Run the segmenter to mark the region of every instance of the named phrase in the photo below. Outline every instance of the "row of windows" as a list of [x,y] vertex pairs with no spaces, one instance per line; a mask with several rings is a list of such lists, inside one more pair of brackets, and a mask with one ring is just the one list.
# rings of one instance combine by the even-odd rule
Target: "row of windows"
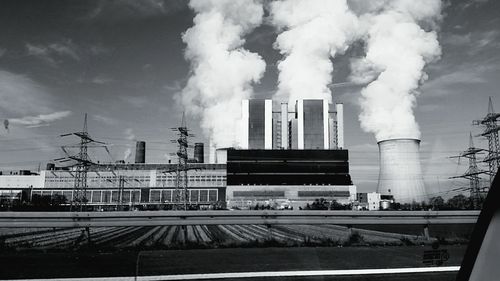
[[[150,196],[149,201],[153,203],[171,202],[175,202],[180,200],[177,198],[183,198],[185,195],[184,190],[178,190],[180,191],[173,190],[169,190],[151,189],[150,192]],[[208,202],[216,202],[218,197],[218,190],[214,189],[188,189],[188,197],[189,202],[201,202],[199,203]]]
[[[226,182],[226,176],[189,176],[188,181],[194,186],[204,185],[215,186],[224,186]],[[101,178],[89,178],[87,183],[89,187],[93,188],[106,187],[117,187],[119,182],[116,177],[103,177]],[[45,186],[51,188],[60,188],[73,186],[74,178],[70,177],[61,177],[59,178],[47,178]],[[124,187],[145,187],[149,186],[150,178],[144,179],[145,178],[125,177]],[[174,186],[176,181],[176,177],[167,177],[164,176],[158,177],[157,186]]]
[[[122,198],[121,202],[124,204],[135,203],[140,203],[140,197],[141,195],[140,190],[88,190],[86,193],[86,198],[89,203],[119,203],[120,193]],[[154,203],[162,203],[175,202],[184,197],[184,190],[179,190],[180,194],[176,194],[176,190],[151,189],[149,196],[149,202]],[[198,202],[202,203],[207,202],[216,202],[218,197],[218,189],[190,189],[188,192],[188,201],[192,203]],[[69,190],[50,190],[36,191],[32,191],[32,196],[49,196],[54,198],[57,196],[62,196],[67,203],[73,200],[73,191]]]
[[[86,196],[85,196],[89,203],[119,203],[120,194],[120,190],[94,190],[90,191],[86,191]],[[49,196],[53,197],[58,196],[63,196],[67,202],[73,200],[73,191],[69,191],[65,190],[64,191],[56,190],[46,190],[42,191],[32,191],[32,197],[37,195],[42,196]],[[140,190],[122,190],[121,193],[122,203],[126,204],[131,203],[140,203]]]

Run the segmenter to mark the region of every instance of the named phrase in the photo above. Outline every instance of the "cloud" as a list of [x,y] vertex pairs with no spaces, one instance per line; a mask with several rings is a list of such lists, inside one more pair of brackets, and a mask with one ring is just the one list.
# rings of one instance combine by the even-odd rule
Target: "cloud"
[[467,64],[458,70],[438,76],[422,85],[421,91],[429,95],[440,96],[451,94],[455,92],[456,87],[460,87],[467,84],[475,84],[486,83],[487,81],[483,76],[492,70],[498,67],[491,65],[487,64],[473,65]]
[[500,31],[496,30],[487,30],[479,32],[471,32],[462,34],[452,33],[447,33],[443,34],[443,44],[449,46],[453,47],[466,48],[467,54],[473,56],[478,54],[486,49],[496,48],[500,48]]
[[181,90],[182,89],[181,82],[177,80],[176,80],[171,83],[163,85],[165,89],[171,92],[177,92]]
[[28,55],[36,57],[40,59],[53,66],[56,66],[56,61],[50,56],[49,51],[47,47],[34,45],[28,43],[27,45],[26,43],[26,47],[28,54]]
[[61,61],[62,58],[69,58],[75,61],[80,61],[81,59],[78,53],[78,47],[70,40],[63,40],[65,41],[46,44],[34,44],[28,43],[25,45],[28,55],[36,57],[40,59],[53,66],[57,66]]
[[29,127],[36,127],[47,126],[52,122],[56,121],[69,116],[70,114],[71,116],[71,111],[58,111],[60,112],[56,112],[48,114],[42,114],[35,116],[25,116],[21,118],[17,118],[9,119],[10,124],[14,124],[23,125]]
[[107,125],[113,125],[117,123],[115,119],[108,117],[100,115],[92,115],[92,119],[94,119],[96,121],[101,122]]
[[93,19],[113,21],[119,21],[133,19],[138,19],[159,16],[169,14],[183,9],[188,6],[183,0],[172,0],[168,1],[164,0],[143,0],[139,1],[133,0],[102,0],[97,2],[97,4],[87,16],[87,19],[93,20]]
[[115,80],[111,78],[104,75],[99,75],[95,77],[91,80],[92,83],[100,85],[106,84],[110,83],[114,81]]
[[146,99],[146,98],[139,96],[121,96],[120,98],[127,103],[137,108],[141,108],[148,104],[148,102]]
[[80,58],[76,51],[77,47],[70,41],[68,41],[64,43],[53,43],[48,46],[49,49],[55,53],[61,56],[67,56],[79,62]]
[[112,49],[101,45],[93,45],[89,47],[89,50],[91,54],[96,56],[104,54],[108,54],[112,52]]
[[5,48],[1,48],[0,46],[0,57],[1,57],[5,54],[7,50]]
[[489,1],[490,0],[469,0],[464,2],[458,5],[459,9],[464,10],[465,10],[471,7],[478,8]]
[[136,135],[133,133],[133,129],[131,128],[127,128],[124,133],[126,137],[127,140],[134,140],[136,139]]
[[0,70],[0,111],[2,112],[2,116],[13,114],[22,115],[45,114],[55,111],[50,107],[51,99],[46,88],[25,75],[21,75],[9,72],[4,70]]

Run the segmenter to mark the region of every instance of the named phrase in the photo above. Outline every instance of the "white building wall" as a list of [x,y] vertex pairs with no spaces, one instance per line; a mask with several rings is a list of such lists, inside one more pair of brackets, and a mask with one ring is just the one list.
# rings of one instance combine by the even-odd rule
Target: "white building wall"
[[0,175],[0,189],[16,189],[29,188],[31,187],[36,188],[40,188],[44,186],[45,177],[44,175],[45,171],[41,171],[43,172],[39,175]]
[[[272,142],[273,134],[272,125],[273,127],[272,118],[272,100],[267,99],[269,100],[265,100],[265,131],[264,148],[267,149],[272,149]],[[248,131],[248,121],[247,122],[247,127],[246,125]],[[247,142],[248,140],[248,135],[247,137]]]
[[[242,149],[248,149],[249,147],[249,100],[242,100],[242,104],[241,107],[242,111],[241,120],[241,138],[240,145]],[[215,161],[213,162],[209,162],[211,163],[215,163]]]
[[286,103],[281,103],[281,147],[284,149],[288,149],[288,123],[288,104]]
[[340,149],[344,148],[344,131],[343,104],[341,103],[337,103],[336,105],[337,127],[337,145],[338,149]]
[[329,105],[327,99],[323,100],[323,129],[324,145],[324,149],[328,149],[330,148],[329,141]]
[[370,211],[377,210],[379,210],[381,197],[380,193],[374,192],[370,192],[372,193],[367,193],[367,198],[368,206]]
[[304,117],[303,104],[303,100],[298,100],[297,103],[297,141],[298,149],[304,149]]

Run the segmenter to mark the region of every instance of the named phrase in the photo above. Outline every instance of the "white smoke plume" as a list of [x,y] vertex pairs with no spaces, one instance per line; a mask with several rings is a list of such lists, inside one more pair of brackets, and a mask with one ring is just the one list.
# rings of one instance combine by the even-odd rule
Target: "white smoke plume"
[[[132,141],[133,141],[136,139],[136,135],[134,133],[132,128],[127,128],[124,133],[127,140]],[[124,151],[123,160],[126,161],[128,160],[132,153],[132,144],[128,143],[127,146],[126,150]]]
[[426,64],[439,58],[441,51],[436,32],[437,22],[441,17],[441,11],[442,5],[440,0],[413,1],[409,0],[369,1],[371,5],[365,5],[367,1],[350,1],[351,7],[359,13],[360,25],[366,47],[366,57],[352,60],[351,67],[352,71],[351,80],[360,83],[369,83],[361,92],[360,104],[362,111],[359,117],[362,127],[365,131],[374,133],[377,141],[396,138],[420,138],[420,130],[414,116],[413,109],[416,105],[419,84],[426,80],[427,76],[423,70]]
[[191,0],[188,6],[196,12],[193,26],[184,33],[182,39],[187,45],[185,56],[191,63],[191,75],[186,86],[176,98],[186,109],[187,113],[200,117],[202,130],[209,138],[211,143],[218,147],[238,146],[240,141],[239,134],[241,115],[241,101],[252,96],[252,85],[260,80],[265,70],[265,63],[259,55],[244,49],[244,36],[261,24],[264,11],[262,3],[257,0],[248,1],[240,0]]
[[358,29],[357,17],[349,9],[345,0],[286,0],[284,1],[277,1],[270,4],[271,21],[281,32],[278,36],[274,45],[285,58],[278,63],[279,75],[279,81],[276,99],[286,101],[292,104],[295,100],[304,98],[317,99],[326,99],[331,102],[331,92],[328,86],[332,80],[333,65],[330,58],[334,58],[337,54],[345,52],[349,45],[356,37]]

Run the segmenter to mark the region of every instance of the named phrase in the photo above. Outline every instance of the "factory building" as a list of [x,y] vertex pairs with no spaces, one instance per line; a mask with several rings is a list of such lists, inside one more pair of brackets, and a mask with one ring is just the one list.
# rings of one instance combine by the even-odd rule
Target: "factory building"
[[[177,164],[152,164],[144,163],[146,142],[138,141],[136,147],[135,163],[125,163],[121,161],[117,163],[90,165],[87,175],[87,185],[85,197],[88,206],[92,206],[96,209],[104,209],[111,210],[124,207],[128,209],[164,209],[177,203],[176,176]],[[61,204],[69,204],[73,199],[74,193],[75,173],[74,168],[61,168],[49,163],[46,170],[35,173],[27,171],[0,173],[0,201],[35,201],[41,198],[58,198]],[[195,143],[194,158],[188,165],[188,204],[204,207],[225,207],[226,175],[226,164],[209,164],[203,163],[203,143]],[[180,190],[180,196],[184,199],[184,191]]]
[[[220,149],[210,146],[209,151],[210,163],[204,163],[204,148],[202,143],[195,143],[193,158],[188,160],[188,204],[202,206],[218,205],[230,207],[249,208],[257,204],[265,204],[271,202],[285,202],[291,207],[298,209],[321,198],[345,204],[349,204],[356,200],[356,187],[352,182],[349,173],[348,151],[343,148],[343,112],[342,104],[331,105],[325,100],[297,100],[292,111],[287,103],[275,103],[271,100],[242,100],[242,112],[243,128],[241,147]],[[87,187],[86,194],[87,204],[98,208],[118,206],[157,208],[161,209],[176,203],[176,174],[177,164],[146,164],[146,143],[141,141],[136,144],[135,164],[117,163],[93,165],[87,173]],[[65,198],[68,203],[72,200],[75,177],[75,173],[70,169],[56,168],[52,165],[37,175],[31,175],[24,178],[10,179],[0,176],[0,190],[15,190],[19,194],[23,193],[32,198],[47,196]]]
[[344,147],[343,119],[343,105],[339,103],[334,105],[329,104],[327,100],[319,99],[311,99],[297,100],[294,106],[294,110],[290,110],[288,103],[277,103],[267,99],[266,100],[252,99],[252,100],[242,100],[242,126],[243,130],[241,138],[241,144],[239,148],[244,149],[340,149]]
[[[175,203],[176,187],[176,164],[104,164],[91,167],[87,174],[87,184],[86,193],[87,205],[103,208],[121,205],[132,208],[140,206],[153,206],[164,207]],[[64,196],[64,200],[69,204],[73,198],[73,191],[75,179],[75,173],[70,169],[57,169],[53,170],[45,170],[28,175],[0,175],[0,195],[8,196],[12,199],[19,199],[23,196],[33,199],[39,196],[49,196],[53,199],[57,196]],[[226,185],[226,165],[214,164],[193,163],[188,165],[192,170],[188,170],[188,204],[206,206],[219,204],[224,205]],[[184,196],[182,190],[180,196]]]
[[356,198],[356,187],[352,182],[349,173],[348,150],[249,150],[229,149],[224,150],[227,154],[227,180],[226,199],[228,207],[251,208],[257,205],[265,205],[280,202],[296,209],[302,208],[320,198],[330,201],[334,200],[342,204],[352,203]]
[[246,149],[272,149],[272,100],[242,100],[242,115],[243,129],[241,146]]
[[357,196],[357,209],[360,210],[366,210],[373,211],[380,210],[381,206],[381,197],[380,193],[372,192],[370,193],[358,193]]

